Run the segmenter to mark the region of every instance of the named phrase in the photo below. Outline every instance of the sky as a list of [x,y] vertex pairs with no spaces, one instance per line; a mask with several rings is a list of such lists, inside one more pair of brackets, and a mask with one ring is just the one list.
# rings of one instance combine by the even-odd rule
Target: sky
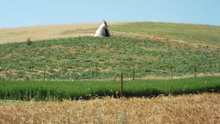
[[185,23],[196,24],[215,25],[220,26],[220,15],[219,17],[220,9],[220,0],[0,0],[0,29],[5,28],[25,27],[30,26],[47,25],[66,24],[85,23],[102,22],[103,18],[108,22],[117,22],[140,21],[157,21],[164,22]]

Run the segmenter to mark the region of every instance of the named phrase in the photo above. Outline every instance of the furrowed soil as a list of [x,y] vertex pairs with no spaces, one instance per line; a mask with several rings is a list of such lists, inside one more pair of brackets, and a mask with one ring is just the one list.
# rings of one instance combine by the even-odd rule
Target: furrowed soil
[[220,122],[220,94],[204,93],[203,94],[193,95],[172,96],[164,97],[166,96],[161,96],[154,98],[131,98],[127,99],[125,98],[119,99],[109,98],[100,99],[71,101],[53,102],[41,102],[19,103],[0,103],[0,123],[5,124],[22,123],[26,124],[39,123],[65,123],[69,124],[92,123],[98,124],[103,123],[113,124],[120,123],[136,124],[155,123],[209,123],[216,124]]

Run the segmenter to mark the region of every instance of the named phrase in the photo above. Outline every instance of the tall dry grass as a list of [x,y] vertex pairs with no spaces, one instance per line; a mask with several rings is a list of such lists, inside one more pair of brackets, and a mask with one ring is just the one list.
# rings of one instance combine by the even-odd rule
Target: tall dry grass
[[[22,42],[26,41],[29,37],[33,41],[40,40],[44,40],[60,38],[72,37],[87,36],[94,36],[96,30],[99,26],[102,23],[83,23],[81,24],[69,24],[57,25],[39,26],[28,27],[14,28],[4,29],[0,29],[0,44],[10,43],[17,42]],[[122,23],[109,23],[110,27],[112,25],[120,24]]]
[[[99,26],[102,23],[84,23],[80,24],[70,24],[56,25],[40,26],[24,27],[18,28],[0,29],[0,44],[10,43],[19,42],[23,42],[27,40],[29,38],[31,38],[32,41],[40,40],[44,40],[60,38],[74,37],[85,36],[94,36],[96,30]],[[109,26],[120,24],[122,23],[111,22],[113,23],[109,23]]]
[[186,95],[174,97],[172,96],[166,97],[162,96],[154,98],[143,98],[115,99],[111,98],[97,99],[86,101],[82,100],[76,101],[50,102],[33,102],[25,104],[19,103],[5,103],[0,105],[0,123],[5,124],[12,124],[23,123],[27,124],[48,123],[61,123],[59,124],[68,123],[74,124],[97,123],[111,124],[122,123],[136,124],[155,123],[197,123],[208,123],[215,124],[220,123],[220,94],[215,94],[205,93],[198,95]]
[[44,40],[58,38],[71,37],[84,36],[88,36],[93,34],[95,33],[84,29],[89,29],[98,27],[99,25],[99,23],[89,23],[87,24],[75,24],[57,25],[43,26],[25,27],[19,28],[5,29],[1,29],[0,32],[0,44],[16,42],[19,42],[26,41],[27,38],[32,38],[30,39],[34,41],[39,40]]

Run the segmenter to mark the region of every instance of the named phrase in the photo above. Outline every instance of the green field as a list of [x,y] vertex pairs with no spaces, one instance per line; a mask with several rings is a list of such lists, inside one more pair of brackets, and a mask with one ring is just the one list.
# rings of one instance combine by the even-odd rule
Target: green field
[[169,23],[149,22],[137,22],[135,23],[127,23],[119,25],[113,26],[112,25],[111,30],[120,33],[124,34],[128,34],[142,36],[148,36],[156,38],[158,37],[160,38],[164,38],[164,39],[183,43],[200,45],[205,46],[210,46],[208,45],[214,46],[218,48],[220,48],[220,26],[203,25],[187,24]]
[[[119,97],[120,91],[120,81],[0,81],[0,99],[5,100],[3,99],[18,100],[61,100],[68,99],[66,100],[81,99],[88,99],[105,96],[110,96]],[[124,81],[124,93],[123,93],[125,97],[135,97],[133,96],[141,97],[143,96],[148,97],[157,96],[162,94],[167,95],[173,95],[193,93],[212,92],[220,92],[220,77],[202,77],[198,78],[175,79],[169,80],[142,80],[128,81]]]
[[181,77],[189,75],[195,75],[200,74],[205,75],[212,74],[216,74],[220,72],[220,51],[217,49],[194,48],[190,46],[173,46],[173,44],[156,41],[126,37],[99,38],[89,37],[80,37],[76,38],[67,38],[33,42],[29,45],[26,43],[17,43],[0,45],[0,80],[40,80],[44,79],[55,80],[70,80],[93,79],[103,79],[112,80],[120,77],[120,73],[124,73],[126,79],[134,77],[137,78],[160,77]]

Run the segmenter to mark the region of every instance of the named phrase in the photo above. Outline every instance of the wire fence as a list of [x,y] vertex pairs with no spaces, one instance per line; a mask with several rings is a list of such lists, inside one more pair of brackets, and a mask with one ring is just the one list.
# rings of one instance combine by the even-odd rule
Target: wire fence
[[190,77],[209,76],[220,76],[220,69],[219,64],[213,64],[215,65],[207,66],[189,66],[186,68],[177,67],[179,68],[171,67],[169,67],[161,69],[162,70],[152,68],[142,67],[137,67],[133,66],[129,68],[123,69],[113,69],[108,71],[108,69],[105,70],[98,67],[84,69],[84,70],[77,71],[74,67],[70,69],[66,68],[63,68],[59,70],[52,68],[53,67],[44,66],[44,68],[34,68],[34,66],[27,66],[29,67],[23,69],[17,70],[12,66],[14,65],[8,65],[8,66],[4,68],[0,68],[0,80],[119,80],[120,78],[120,74],[123,73],[125,79],[133,80],[140,79],[165,78],[169,79],[178,78]]

